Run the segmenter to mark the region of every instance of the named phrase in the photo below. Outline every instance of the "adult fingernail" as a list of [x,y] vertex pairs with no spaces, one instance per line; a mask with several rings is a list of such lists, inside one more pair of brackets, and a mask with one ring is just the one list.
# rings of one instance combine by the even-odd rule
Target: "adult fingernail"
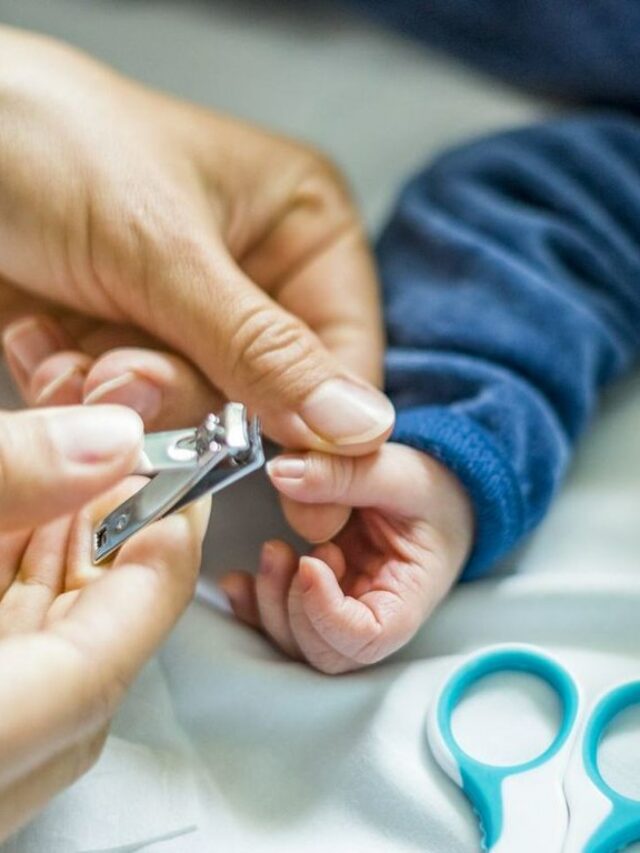
[[70,461],[88,464],[106,462],[118,456],[132,454],[141,447],[143,436],[143,425],[138,415],[128,408],[117,406],[101,406],[94,407],[51,410],[50,423],[52,440],[59,453]]
[[306,469],[306,462],[303,457],[295,456],[280,456],[269,461],[266,466],[269,476],[274,478],[287,479],[303,479]]
[[306,400],[301,407],[300,413],[309,428],[321,438],[336,445],[348,445],[362,443],[375,439],[390,430],[393,424],[395,415],[392,404],[382,393],[371,387],[341,378],[324,381]]
[[[34,399],[35,406],[42,406],[48,403],[52,397],[64,388],[68,388],[70,392],[74,391],[77,393],[81,390],[84,380],[85,372],[80,368],[76,366],[72,366],[57,376],[45,385],[37,394]],[[76,401],[80,398],[76,397]]]
[[159,414],[162,404],[162,393],[159,387],[147,379],[132,372],[129,372],[103,383],[92,390],[84,399],[84,404],[105,403],[123,405],[133,409],[146,421],[151,421]]
[[46,358],[62,349],[62,343],[53,330],[39,318],[29,317],[15,322],[6,329],[3,335],[3,344],[6,353],[19,367],[28,378],[35,370]]

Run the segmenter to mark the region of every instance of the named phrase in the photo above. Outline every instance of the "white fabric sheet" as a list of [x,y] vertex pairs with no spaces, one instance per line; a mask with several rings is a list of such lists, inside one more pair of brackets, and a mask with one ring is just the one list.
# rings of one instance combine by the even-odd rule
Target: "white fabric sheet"
[[[141,850],[157,853],[408,852],[469,853],[478,849],[478,832],[467,802],[434,764],[424,743],[424,720],[436,684],[465,651],[496,641],[532,641],[558,653],[579,675],[589,695],[617,679],[640,674],[640,440],[640,381],[620,389],[582,448],[568,487],[540,532],[497,578],[458,588],[410,646],[387,664],[355,675],[330,679],[282,658],[265,641],[207,602],[194,603],[157,659],[146,669],[116,720],[103,756],[90,775],[54,801],[38,820],[1,848],[3,853],[109,853]],[[159,0],[81,3],[76,0],[0,0],[0,20],[63,36],[149,82],[307,138],[331,151],[351,177],[369,222],[377,225],[400,180],[435,150],[475,133],[528,119],[538,107],[492,83],[460,70],[401,40],[318,4],[272,3]],[[497,678],[462,705],[455,722],[458,736],[482,755],[504,761],[521,759],[551,736],[557,712],[553,698],[533,680]],[[254,566],[259,542],[283,529],[280,515],[262,477],[256,476],[217,499],[203,576],[209,583],[223,567]],[[620,789],[640,796],[640,715],[632,714],[618,724],[601,749],[604,770]]]
[[[102,759],[84,780],[57,799],[39,820],[2,849],[11,853],[65,853],[143,850],[196,852],[205,851],[441,851],[466,853],[478,849],[478,831],[467,803],[436,767],[425,745],[424,722],[434,687],[462,654],[483,644],[506,641],[535,642],[556,653],[577,673],[588,697],[620,679],[640,676],[640,528],[636,516],[640,502],[640,446],[636,439],[640,415],[640,381],[623,387],[582,449],[571,480],[544,527],[517,560],[517,574],[459,587],[409,647],[387,664],[349,677],[328,678],[281,657],[261,638],[209,604],[195,602],[156,661],[149,666],[120,713]],[[501,677],[463,703],[456,721],[458,736],[480,756],[504,762],[522,759],[543,747],[557,721],[555,699],[534,680]],[[633,713],[614,727],[601,752],[604,771],[620,790],[640,797],[640,715]],[[218,501],[217,515],[226,518],[227,544],[241,535],[255,500],[269,506],[259,477]]]

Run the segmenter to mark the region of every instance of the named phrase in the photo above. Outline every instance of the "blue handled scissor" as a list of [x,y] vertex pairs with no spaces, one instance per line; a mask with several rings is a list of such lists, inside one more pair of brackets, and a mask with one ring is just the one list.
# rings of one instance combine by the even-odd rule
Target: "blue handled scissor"
[[[575,678],[555,657],[533,646],[519,644],[491,646],[471,655],[449,676],[437,694],[428,719],[428,740],[435,758],[446,773],[465,793],[478,817],[482,834],[482,848],[497,853],[612,853],[640,840],[640,802],[619,794],[606,783],[599,770],[597,756],[599,745],[606,729],[617,715],[630,706],[640,705],[640,680],[619,684],[599,697],[588,714],[583,713],[584,700]],[[509,766],[496,766],[474,759],[460,747],[452,732],[452,713],[471,686],[486,676],[505,671],[525,673],[541,678],[555,691],[560,700],[562,719],[553,741],[540,755],[523,763]]]

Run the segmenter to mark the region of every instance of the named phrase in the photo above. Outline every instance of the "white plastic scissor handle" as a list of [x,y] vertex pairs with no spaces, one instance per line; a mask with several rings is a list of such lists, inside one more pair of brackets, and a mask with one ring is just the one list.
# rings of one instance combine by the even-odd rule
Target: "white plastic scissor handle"
[[600,772],[597,756],[600,743],[607,728],[618,714],[629,707],[640,704],[640,680],[620,684],[602,694],[596,701],[584,728],[580,749],[574,749],[565,778],[565,794],[571,815],[571,819],[563,853],[613,853],[640,839],[640,802],[619,794],[605,781]]
[[[434,756],[442,768],[464,792],[478,816],[483,837],[482,848],[497,853],[561,853],[567,831],[569,817],[563,789],[563,779],[575,737],[576,723],[580,712],[581,697],[575,680],[555,658],[533,646],[523,644],[494,645],[471,655],[450,675],[437,694],[428,718],[428,740]],[[552,687],[560,699],[562,711],[561,723],[552,743],[537,757],[517,765],[497,766],[478,761],[466,753],[455,740],[451,724],[454,710],[470,687],[485,676],[504,671],[522,672],[539,677]]]

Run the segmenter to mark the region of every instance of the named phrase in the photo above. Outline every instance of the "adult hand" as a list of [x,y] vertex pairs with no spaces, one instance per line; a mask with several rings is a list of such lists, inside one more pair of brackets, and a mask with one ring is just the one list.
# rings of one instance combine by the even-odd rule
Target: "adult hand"
[[141,448],[142,424],[136,414],[119,406],[56,409],[0,415],[0,756],[0,838],[6,837],[90,766],[99,754],[109,721],[132,678],[168,632],[192,595],[200,556],[200,546],[208,515],[208,502],[200,502],[155,524],[125,544],[109,567],[97,569],[90,564],[91,521],[137,488],[136,479],[126,480],[72,517],[85,501],[119,482],[134,466]]
[[[371,384],[380,381],[382,340],[375,274],[360,223],[343,184],[331,165],[309,148],[142,87],[69,48],[46,39],[0,27],[0,276],[5,280],[3,316],[51,313],[51,306],[35,300],[25,307],[24,293],[56,303],[57,321],[32,317],[6,332],[8,360],[28,402],[48,405],[86,400],[134,405],[151,429],[192,423],[212,405],[212,385],[227,398],[242,400],[261,416],[266,433],[287,448],[312,448],[348,455],[370,452],[388,436],[394,419],[391,405]],[[147,350],[157,343],[182,357]]]

